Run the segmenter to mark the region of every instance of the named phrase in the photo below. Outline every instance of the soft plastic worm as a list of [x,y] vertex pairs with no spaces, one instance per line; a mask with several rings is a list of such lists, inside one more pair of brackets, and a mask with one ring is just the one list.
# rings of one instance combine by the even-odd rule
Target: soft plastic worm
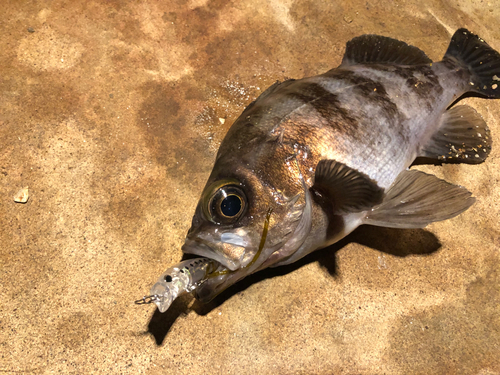
[[161,313],[165,312],[176,298],[183,294],[191,292],[201,285],[209,276],[212,273],[219,267],[220,263],[208,258],[196,258],[184,261],[166,270],[160,277],[157,282],[152,288],[150,292],[150,296],[145,297],[137,302],[142,301],[146,303],[154,302]]

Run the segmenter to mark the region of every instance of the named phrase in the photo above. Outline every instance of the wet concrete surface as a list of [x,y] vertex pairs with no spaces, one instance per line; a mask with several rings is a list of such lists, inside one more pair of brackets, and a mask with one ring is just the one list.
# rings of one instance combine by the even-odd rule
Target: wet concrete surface
[[[315,253],[295,265],[264,271],[241,282],[207,306],[187,297],[179,298],[165,315],[135,303],[167,267],[181,260],[181,246],[222,136],[246,105],[274,81],[317,74],[339,65],[347,40],[369,32],[398,38],[423,49],[433,60],[440,60],[455,29],[466,26],[500,51],[500,8],[494,0],[378,1],[230,1],[226,0],[156,1],[110,1],[78,2],[56,1],[1,1],[0,6],[0,229],[0,373],[55,373],[324,374],[500,374],[500,197],[500,101],[465,99],[482,114],[492,130],[493,150],[488,160],[480,165],[417,166],[450,182],[466,186],[477,198],[476,205],[458,217],[417,231],[362,227],[336,246]],[[30,197],[26,204],[15,203],[12,196],[28,185]]]

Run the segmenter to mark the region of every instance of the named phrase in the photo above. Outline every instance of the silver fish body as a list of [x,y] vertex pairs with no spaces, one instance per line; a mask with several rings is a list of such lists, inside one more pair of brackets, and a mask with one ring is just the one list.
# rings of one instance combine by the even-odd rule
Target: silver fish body
[[417,156],[471,163],[483,162],[491,149],[488,127],[472,108],[465,106],[448,107],[467,91],[498,99],[500,91],[495,82],[500,74],[500,55],[479,38],[463,28],[456,32],[442,61],[434,63],[419,49],[393,39],[372,35],[359,36],[348,43],[342,65],[318,76],[274,84],[248,106],[232,126],[221,144],[214,166],[195,213],[182,251],[216,260],[224,271],[207,278],[194,293],[201,301],[207,301],[245,276],[268,267],[292,263],[313,251],[336,242],[362,224],[407,228],[423,227],[431,222],[453,217],[466,210],[475,201],[467,190],[418,171],[408,169]]

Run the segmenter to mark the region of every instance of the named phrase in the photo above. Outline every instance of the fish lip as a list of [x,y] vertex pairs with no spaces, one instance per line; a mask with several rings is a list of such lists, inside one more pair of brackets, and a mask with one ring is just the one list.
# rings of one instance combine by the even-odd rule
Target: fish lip
[[235,271],[240,268],[240,264],[238,264],[218,253],[214,249],[203,242],[195,240],[190,239],[186,239],[185,243],[182,247],[182,252],[189,254],[193,254],[212,259],[216,261],[231,271]]

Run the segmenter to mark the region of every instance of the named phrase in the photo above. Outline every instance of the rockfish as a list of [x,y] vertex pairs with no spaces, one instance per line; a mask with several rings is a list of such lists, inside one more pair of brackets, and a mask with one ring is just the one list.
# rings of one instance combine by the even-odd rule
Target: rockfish
[[164,312],[177,295],[190,291],[203,302],[209,301],[222,291],[246,276],[263,269],[293,263],[315,250],[335,243],[363,224],[397,228],[422,228],[430,223],[454,217],[471,207],[475,200],[465,188],[453,185],[428,174],[409,168],[418,156],[445,162],[479,163],[485,160],[491,149],[489,130],[481,116],[468,105],[452,105],[466,92],[489,98],[500,98],[500,55],[483,40],[465,29],[459,29],[454,35],[442,60],[434,63],[419,49],[397,40],[377,35],[363,35],[348,41],[341,65],[318,76],[275,83],[246,108],[232,126],[222,142],[212,171],[197,207],[182,252],[203,257],[185,261],[167,270],[153,287],[147,302],[154,302]]

